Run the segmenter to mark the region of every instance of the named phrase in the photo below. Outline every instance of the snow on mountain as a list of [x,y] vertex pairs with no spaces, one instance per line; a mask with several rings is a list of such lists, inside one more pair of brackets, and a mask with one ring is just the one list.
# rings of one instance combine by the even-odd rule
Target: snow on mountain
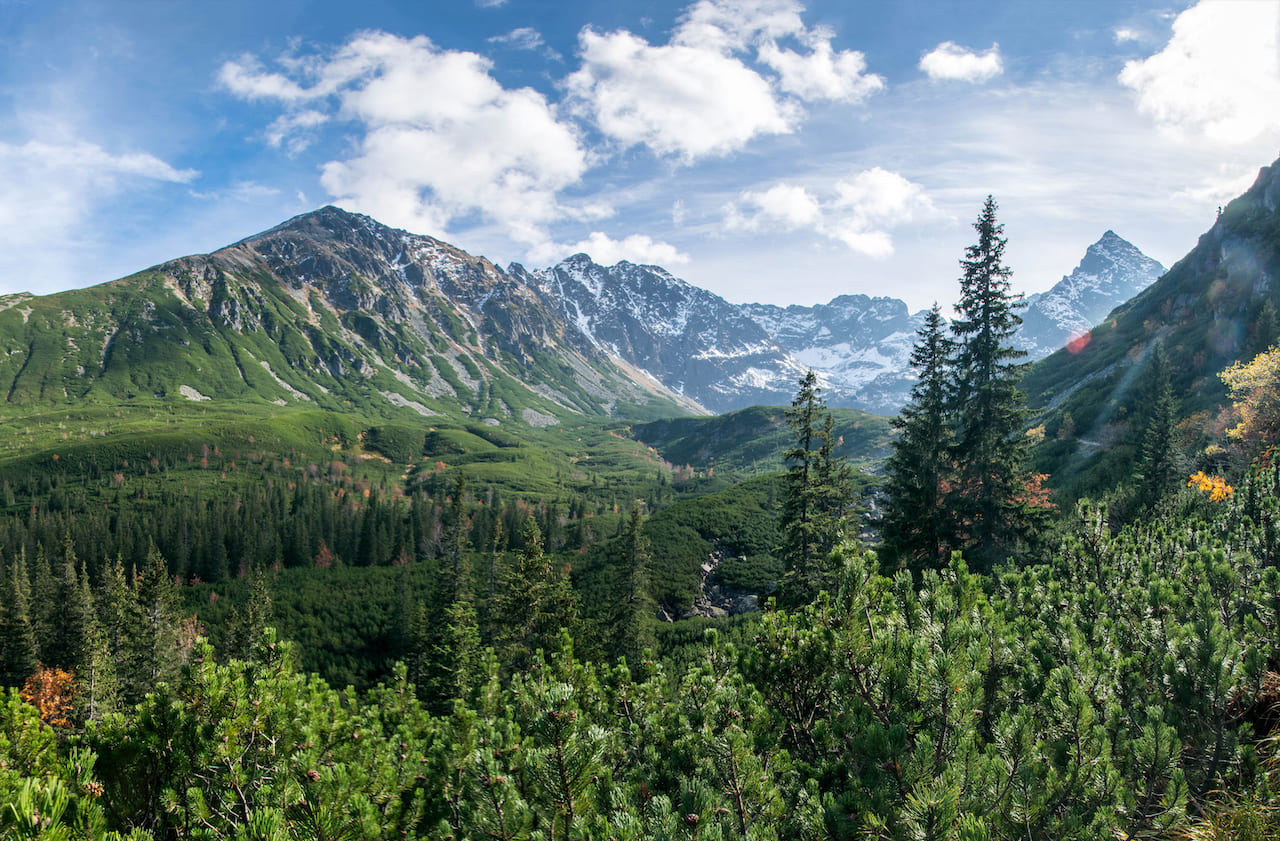
[[1075,336],[1081,335],[1103,320],[1114,308],[1134,297],[1165,272],[1164,267],[1109,229],[1099,240],[1088,248],[1080,264],[1050,290],[1028,297],[1028,306],[1022,313],[1023,323],[1015,344],[1028,352],[1030,360],[1043,358],[1062,347]]
[[842,295],[825,304],[807,307],[748,304],[742,309],[801,364],[821,373],[829,404],[837,406],[849,406],[875,412],[894,413],[906,402],[913,380],[907,366],[917,330],[923,325],[923,312],[910,314],[906,303],[896,298]]
[[690,397],[711,410],[721,412],[752,405],[788,402],[806,367],[788,355],[766,331],[735,306],[720,297],[677,278],[659,267],[637,265],[623,261],[609,268],[596,264],[585,254],[577,254],[550,268],[530,271],[515,263],[507,271],[542,294],[553,305],[561,308],[566,321],[577,329],[583,344],[602,351],[645,372],[678,393]]

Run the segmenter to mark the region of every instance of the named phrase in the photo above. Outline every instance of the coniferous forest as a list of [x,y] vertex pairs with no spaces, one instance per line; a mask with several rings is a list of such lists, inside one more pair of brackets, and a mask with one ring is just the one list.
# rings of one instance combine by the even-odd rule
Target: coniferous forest
[[[776,441],[771,454],[744,446],[715,465],[671,462],[655,442],[662,424],[584,424],[525,441],[479,424],[370,422],[314,415],[241,435],[168,429],[113,447],[69,446],[49,459],[13,458],[0,467],[0,839],[899,839],[903,840],[1280,838],[1280,467],[1272,458],[1280,424],[1280,356],[1269,343],[1223,372],[1222,428],[1209,444],[1187,432],[1162,344],[1136,365],[1123,452],[1125,478],[1084,499],[1065,496],[1042,469],[1047,432],[1020,387],[1027,367],[1010,341],[1020,321],[996,202],[988,197],[962,259],[953,319],[935,304],[914,344],[915,386],[880,459],[874,421],[828,409],[813,371],[784,411],[749,410],[747,442]],[[695,610],[713,586],[747,608]]]

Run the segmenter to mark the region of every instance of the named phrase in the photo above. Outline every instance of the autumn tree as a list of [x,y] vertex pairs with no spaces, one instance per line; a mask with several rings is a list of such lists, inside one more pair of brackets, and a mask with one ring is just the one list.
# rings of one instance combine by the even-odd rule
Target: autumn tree
[[1239,423],[1228,431],[1230,437],[1240,442],[1250,455],[1267,450],[1275,445],[1280,428],[1280,347],[1274,347],[1259,354],[1246,363],[1236,362],[1218,375],[1227,386],[1234,409],[1240,418]]

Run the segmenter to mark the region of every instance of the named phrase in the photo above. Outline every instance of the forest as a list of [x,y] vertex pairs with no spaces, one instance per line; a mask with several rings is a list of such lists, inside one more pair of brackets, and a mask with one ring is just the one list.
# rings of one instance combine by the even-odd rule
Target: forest
[[[780,418],[777,461],[756,447],[711,466],[666,459],[697,452],[688,423],[562,430],[563,453],[486,428],[380,422],[358,431],[347,421],[307,417],[297,429],[210,440],[160,435],[114,451],[64,447],[65,458],[0,462],[0,839],[899,839],[903,840],[1280,838],[1280,466],[1272,459],[1280,424],[1280,351],[1266,349],[1220,372],[1230,418],[1210,446],[1186,446],[1166,356],[1158,347],[1136,369],[1124,480],[1080,500],[1053,491],[1036,450],[1047,438],[1019,387],[1026,368],[1009,341],[1019,321],[995,201],[987,199],[961,263],[960,297],[949,324],[935,305],[915,342],[912,400],[896,419],[884,464],[844,457],[845,440],[878,435],[869,421],[829,411],[811,371]],[[762,608],[713,619],[688,610],[711,583]],[[675,440],[664,453],[623,434]]]

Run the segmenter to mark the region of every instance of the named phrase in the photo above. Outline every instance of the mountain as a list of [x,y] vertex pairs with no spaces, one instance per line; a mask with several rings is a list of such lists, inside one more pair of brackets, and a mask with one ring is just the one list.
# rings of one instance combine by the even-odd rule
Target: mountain
[[[178,258],[121,280],[41,298],[21,294],[0,299],[0,390],[10,404],[68,405],[80,401],[232,400],[388,415],[474,417],[493,424],[553,424],[572,414],[640,419],[789,403],[806,369],[818,371],[829,405],[892,414],[906,401],[912,382],[907,362],[922,317],[896,298],[843,295],[818,306],[735,305],[656,267],[622,262],[608,268],[579,253],[548,269],[501,268],[436,239],[390,228],[366,216],[327,206],[207,255]],[[1109,231],[1064,282],[1036,300],[1028,323],[1039,325],[1034,347],[1044,348],[1091,319],[1158,266]]]
[[1023,322],[1015,342],[1033,360],[1040,359],[1063,347],[1072,339],[1085,334],[1113,310],[1146,288],[1165,272],[1164,267],[1109,229],[1099,240],[1088,248],[1080,264],[1048,291],[1028,296],[1027,307],[1022,314]]
[[643,372],[672,391],[692,399],[716,413],[761,404],[775,405],[789,402],[807,366],[790,356],[771,335],[738,307],[655,266],[639,266],[623,261],[609,268],[596,264],[586,254],[578,254],[548,269],[529,271],[514,263],[509,270],[512,276],[539,293],[549,306],[555,307],[563,321],[577,330],[579,348],[592,349]]
[[702,411],[698,405],[621,366],[577,336],[540,293],[488,262],[435,239],[389,228],[363,216],[327,206],[210,254],[177,259],[113,283],[39,298],[19,294],[0,301],[0,388],[10,404],[217,399],[393,414],[476,416],[497,423],[548,425],[567,413],[651,417]]
[[1235,361],[1248,359],[1278,340],[1276,309],[1280,295],[1280,163],[1262,168],[1251,189],[1225,206],[1211,228],[1200,237],[1195,247],[1163,276],[1066,349],[1062,349],[1033,366],[1024,382],[1031,404],[1040,410],[1047,437],[1040,467],[1059,474],[1079,473],[1079,490],[1087,491],[1114,483],[1137,447],[1145,419],[1144,390],[1151,371],[1146,362],[1154,346],[1162,344],[1184,421],[1181,431],[1189,444],[1204,443],[1220,431],[1217,416],[1226,394],[1218,373]]

